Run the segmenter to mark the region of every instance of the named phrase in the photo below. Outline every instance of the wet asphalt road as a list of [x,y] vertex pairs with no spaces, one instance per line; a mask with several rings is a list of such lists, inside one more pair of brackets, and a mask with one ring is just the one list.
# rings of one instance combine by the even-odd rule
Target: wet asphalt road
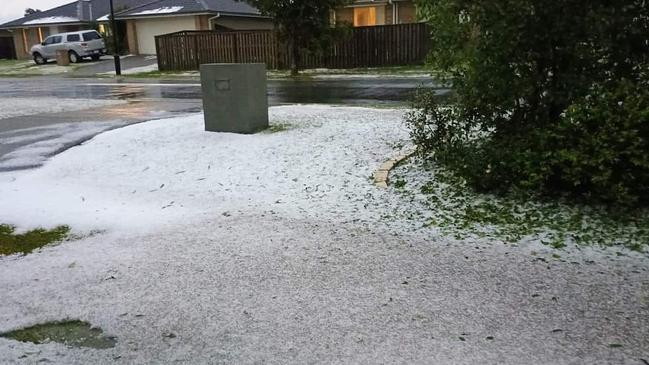
[[[169,99],[201,99],[200,81],[196,79],[174,80],[140,79],[127,79],[119,80],[95,78],[60,78],[34,77],[32,78],[0,78],[0,97],[47,97],[136,100]],[[448,91],[430,78],[401,78],[379,79],[370,79],[307,80],[303,81],[287,80],[269,80],[268,85],[269,104],[274,105],[293,103],[320,103],[357,105],[400,104],[407,102],[415,89],[422,87],[438,89],[441,94]]]
[[[166,118],[202,111],[202,106],[200,82],[197,78],[178,80],[85,78],[34,77],[30,78],[0,78],[0,98],[33,98],[37,104],[39,98],[110,99],[128,101],[128,104],[75,111],[22,116],[0,119],[0,171],[37,167],[29,162],[21,166],[3,167],[2,163],[11,153],[32,143],[64,138],[65,131],[57,129],[58,124],[105,121],[115,121],[115,127],[149,120]],[[429,78],[395,78],[385,79],[364,79],[310,80],[306,81],[284,80],[268,80],[269,105],[304,103],[342,104],[364,106],[398,106],[407,104],[415,90],[420,87],[435,89],[441,95],[449,92]],[[36,139],[23,138],[34,130],[51,128],[52,134]],[[84,141],[70,139],[51,153],[57,153]],[[18,135],[21,142],[15,142]]]

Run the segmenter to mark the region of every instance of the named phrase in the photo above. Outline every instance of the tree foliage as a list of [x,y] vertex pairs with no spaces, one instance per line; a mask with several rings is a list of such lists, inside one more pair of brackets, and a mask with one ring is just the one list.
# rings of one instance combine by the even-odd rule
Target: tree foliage
[[291,50],[291,65],[292,73],[296,75],[301,66],[301,52],[317,52],[327,47],[331,40],[337,36],[339,29],[332,27],[331,20],[331,14],[338,7],[347,4],[350,0],[245,0],[249,3],[259,9],[261,13],[272,18],[281,37],[288,42]]
[[433,27],[431,61],[435,67],[452,74],[455,98],[453,107],[439,106],[430,96],[419,100],[419,108],[409,116],[414,140],[467,178],[476,188],[492,191],[508,191],[514,188],[546,194],[563,193],[615,203],[631,205],[649,201],[649,3],[643,0],[493,0],[488,2],[473,0],[417,0],[420,15]]
[[24,12],[24,16],[26,16],[41,12],[41,10],[32,8],[26,8]]

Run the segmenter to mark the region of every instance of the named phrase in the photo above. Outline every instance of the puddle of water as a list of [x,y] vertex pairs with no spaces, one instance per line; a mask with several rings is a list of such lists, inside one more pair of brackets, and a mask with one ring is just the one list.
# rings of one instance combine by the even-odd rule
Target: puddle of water
[[54,342],[74,347],[84,347],[98,349],[106,349],[115,347],[117,341],[115,337],[103,336],[103,331],[99,328],[93,328],[90,323],[79,321],[63,321],[40,324],[30,327],[1,334],[0,337],[6,338],[22,342],[28,342],[36,344],[41,344]]

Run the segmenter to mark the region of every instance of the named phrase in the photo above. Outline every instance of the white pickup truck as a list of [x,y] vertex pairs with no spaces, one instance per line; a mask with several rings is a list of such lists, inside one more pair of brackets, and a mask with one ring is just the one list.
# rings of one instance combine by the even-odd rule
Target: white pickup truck
[[106,46],[103,38],[97,31],[91,30],[85,30],[83,31],[71,32],[52,35],[48,36],[41,44],[34,45],[31,49],[31,53],[36,64],[45,64],[47,60],[56,58],[57,51],[62,50],[67,51],[71,63],[81,62],[84,57],[89,57],[96,61],[103,55],[106,54]]

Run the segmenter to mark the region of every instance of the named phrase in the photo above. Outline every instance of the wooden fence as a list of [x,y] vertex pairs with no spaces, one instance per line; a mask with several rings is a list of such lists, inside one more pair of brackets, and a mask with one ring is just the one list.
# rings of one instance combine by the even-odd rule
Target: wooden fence
[[[234,31],[230,32],[204,31],[184,31],[155,37],[158,63],[160,71],[177,71],[198,70],[200,65],[206,63],[266,63],[269,69],[288,69],[290,65],[290,58],[287,45],[279,40],[275,31]],[[302,54],[301,68],[347,68],[397,66],[417,64],[423,63],[428,52],[430,39],[428,26],[422,23],[364,27],[353,28],[348,35],[335,42],[329,50],[320,55]]]

